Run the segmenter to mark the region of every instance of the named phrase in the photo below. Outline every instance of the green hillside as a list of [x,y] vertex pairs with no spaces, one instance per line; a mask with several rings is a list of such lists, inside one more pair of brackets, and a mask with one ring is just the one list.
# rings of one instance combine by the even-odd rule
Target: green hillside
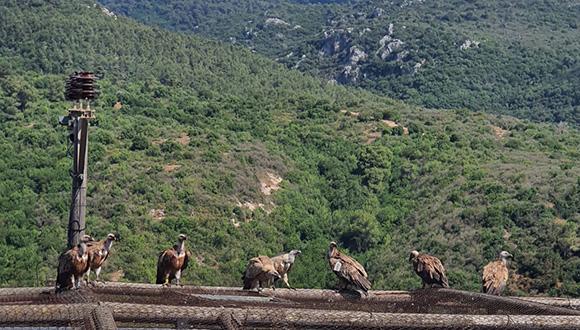
[[460,110],[442,111],[421,109],[355,89],[332,85],[236,47],[141,25],[125,18],[109,16],[102,8],[83,1],[7,1],[0,4],[0,224],[0,286],[39,285],[55,276],[56,258],[65,246],[70,191],[69,160],[66,155],[67,131],[56,122],[69,105],[63,98],[65,75],[77,69],[94,69],[105,76],[100,82],[103,93],[96,105],[98,121],[91,130],[88,233],[99,238],[113,231],[121,237],[104,269],[104,278],[151,282],[154,278],[156,257],[180,232],[188,234],[195,261],[184,277],[184,283],[212,285],[240,285],[240,275],[249,257],[297,248],[304,251],[289,278],[296,287],[333,287],[335,280],[323,258],[329,240],[335,240],[365,265],[376,289],[408,289],[420,286],[407,261],[409,249],[417,249],[438,255],[447,267],[451,287],[477,291],[481,267],[504,248],[515,255],[511,293],[580,296],[579,208],[580,204],[579,133],[573,126],[540,124]]
[[577,125],[580,121],[580,95],[577,88],[580,84],[580,32],[578,26],[580,7],[577,1],[543,0],[492,1],[436,0],[430,1],[392,0],[330,1],[255,0],[237,1],[206,1],[192,0],[148,1],[102,0],[101,2],[118,13],[131,16],[144,22],[182,31],[186,31],[249,47],[288,66],[345,84],[360,86],[398,99],[433,108],[466,108],[472,110],[513,115],[538,121],[567,122]]

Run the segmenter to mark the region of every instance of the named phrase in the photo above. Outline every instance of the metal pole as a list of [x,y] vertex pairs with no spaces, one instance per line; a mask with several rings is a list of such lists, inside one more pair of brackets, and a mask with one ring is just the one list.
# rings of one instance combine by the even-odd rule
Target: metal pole
[[81,238],[84,234],[85,227],[86,205],[87,176],[88,160],[88,119],[75,111],[71,111],[71,118],[73,121],[73,143],[74,147],[73,156],[73,164],[71,172],[72,182],[72,192],[71,205],[69,217],[68,234],[68,247],[71,248],[79,243]]
[[60,117],[59,122],[63,125],[67,125],[71,133],[71,141],[73,145],[73,161],[70,173],[72,178],[72,193],[67,238],[68,247],[71,248],[79,244],[81,238],[84,234],[85,229],[86,201],[88,158],[88,138],[89,120],[94,118],[93,112],[90,107],[90,102],[96,98],[99,92],[96,88],[96,76],[91,72],[83,71],[85,72],[76,72],[70,75],[66,85],[65,96],[67,100],[73,101],[73,107],[69,109],[69,113],[67,117]]

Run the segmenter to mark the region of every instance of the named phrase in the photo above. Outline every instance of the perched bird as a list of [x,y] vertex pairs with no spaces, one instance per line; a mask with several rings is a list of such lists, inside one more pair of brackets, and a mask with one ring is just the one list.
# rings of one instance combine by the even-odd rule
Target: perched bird
[[445,274],[445,270],[440,260],[436,257],[414,251],[412,251],[410,255],[409,260],[413,264],[414,270],[421,278],[423,283],[423,289],[428,284],[431,288],[435,285],[445,288],[449,288],[448,280]]
[[87,271],[89,268],[89,264],[90,260],[87,249],[87,241],[89,241],[93,238],[85,234],[78,245],[68,250],[60,255],[58,260],[59,260],[57,272],[56,287],[56,293],[74,288],[76,289],[80,288],[80,284],[82,277]]
[[281,278],[280,274],[277,272],[272,261],[269,257],[265,256],[259,256],[249,260],[248,264],[242,278],[244,284],[243,289],[246,290],[252,290],[257,288],[260,292],[262,289],[264,284],[277,280]]
[[483,268],[482,285],[482,289],[484,293],[495,295],[501,295],[506,285],[508,278],[508,271],[507,264],[509,258],[513,258],[513,255],[506,251],[499,252],[498,260],[493,261],[489,263]]
[[[294,289],[289,284],[288,279],[288,275],[295,261],[295,258],[301,254],[301,250],[293,250],[288,253],[276,256],[271,258],[273,264],[275,269],[282,278],[282,280],[287,288]],[[278,280],[276,280],[271,283],[272,288]]]
[[342,290],[348,289],[361,290],[366,296],[371,287],[371,283],[368,279],[367,273],[361,264],[352,258],[340,252],[337,248],[337,244],[334,242],[330,242],[329,248],[327,254],[328,261],[331,269],[336,274],[339,279],[339,289]]
[[96,280],[98,283],[102,265],[103,265],[110,253],[110,250],[114,241],[116,241],[116,236],[110,232],[105,240],[99,241],[92,241],[87,243],[88,252],[90,261],[90,266],[88,270],[86,276],[87,284],[90,280],[90,274],[91,270],[95,271],[96,275]]
[[183,271],[187,268],[191,254],[190,252],[185,250],[185,241],[187,240],[187,236],[183,234],[179,234],[177,244],[161,253],[158,258],[157,269],[156,284],[169,285],[174,278],[177,285],[180,285],[180,278]]

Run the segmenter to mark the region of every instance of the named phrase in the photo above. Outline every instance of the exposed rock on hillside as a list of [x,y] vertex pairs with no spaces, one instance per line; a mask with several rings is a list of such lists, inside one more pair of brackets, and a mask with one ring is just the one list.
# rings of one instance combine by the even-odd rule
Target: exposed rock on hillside
[[275,191],[279,190],[281,188],[280,185],[283,180],[283,178],[274,173],[270,172],[265,172],[257,175],[260,182],[261,190],[262,193],[267,196],[271,195]]
[[480,44],[480,42],[478,41],[473,41],[468,39],[464,41],[464,42],[460,47],[461,50],[464,50],[472,48],[478,48]]
[[290,24],[283,20],[279,18],[274,17],[270,17],[265,20],[265,24],[268,25],[287,26],[291,25]]

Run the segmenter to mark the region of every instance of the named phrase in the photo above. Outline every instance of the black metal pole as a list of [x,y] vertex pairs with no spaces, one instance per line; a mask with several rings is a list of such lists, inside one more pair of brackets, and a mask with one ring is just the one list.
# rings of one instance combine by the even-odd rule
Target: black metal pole
[[88,119],[78,116],[78,113],[71,111],[73,141],[73,164],[71,172],[72,182],[72,194],[70,211],[69,215],[68,236],[68,244],[69,248],[75,246],[80,243],[80,238],[84,235],[86,210],[86,201],[88,157]]
[[88,138],[89,120],[94,118],[94,114],[90,107],[90,102],[97,97],[99,92],[96,88],[96,76],[91,72],[75,72],[69,78],[66,85],[66,91],[65,95],[67,99],[73,101],[73,107],[69,111],[68,116],[60,119],[61,124],[67,125],[71,133],[71,141],[73,145],[73,162],[71,170],[72,184],[72,193],[67,238],[68,247],[71,248],[79,244],[85,230],[86,202],[88,158]]

